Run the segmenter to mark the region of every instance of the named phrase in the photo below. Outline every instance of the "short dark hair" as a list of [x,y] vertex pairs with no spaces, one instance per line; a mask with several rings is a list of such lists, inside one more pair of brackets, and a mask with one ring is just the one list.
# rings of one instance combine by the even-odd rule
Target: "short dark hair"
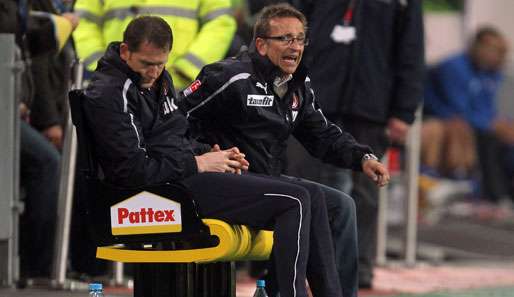
[[159,48],[171,50],[173,42],[173,36],[171,28],[166,21],[159,17],[153,16],[141,16],[132,20],[128,25],[123,35],[123,42],[127,45],[129,50],[133,52],[137,51],[142,43],[147,42],[152,44]]
[[258,37],[265,37],[269,35],[270,29],[270,20],[276,18],[283,18],[290,17],[297,18],[303,25],[306,31],[307,27],[307,21],[305,16],[299,11],[289,4],[285,3],[281,3],[272,5],[263,8],[257,17],[253,30],[253,39],[256,39]]
[[491,26],[483,26],[478,29],[473,38],[472,43],[474,45],[476,45],[480,43],[488,36],[503,39],[503,36],[501,32],[495,28]]

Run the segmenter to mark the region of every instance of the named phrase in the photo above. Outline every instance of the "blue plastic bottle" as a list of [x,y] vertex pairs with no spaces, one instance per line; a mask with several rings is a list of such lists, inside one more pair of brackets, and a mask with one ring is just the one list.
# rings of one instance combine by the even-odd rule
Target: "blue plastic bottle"
[[104,297],[103,291],[103,287],[101,283],[92,283],[90,284],[89,285],[89,297]]
[[257,287],[255,292],[253,296],[254,297],[268,297],[267,293],[265,289],[265,281],[263,280],[257,280],[256,285]]

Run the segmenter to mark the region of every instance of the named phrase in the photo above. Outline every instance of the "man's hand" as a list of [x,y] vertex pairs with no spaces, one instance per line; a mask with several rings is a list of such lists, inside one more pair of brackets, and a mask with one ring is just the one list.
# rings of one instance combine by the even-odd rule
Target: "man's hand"
[[30,111],[28,107],[28,106],[24,103],[23,102],[19,104],[19,112],[20,118],[24,121],[28,123],[30,122]]
[[232,152],[231,159],[239,162],[240,166],[240,167],[236,169],[236,174],[241,174],[242,171],[248,171],[249,167],[249,163],[245,158],[245,154],[240,152],[238,148],[237,147],[233,147],[224,151],[231,152]]
[[[249,166],[249,162],[245,159],[245,154],[241,153],[237,147],[233,147],[231,148],[223,151],[233,153],[231,154],[230,155],[232,160],[239,161],[240,165],[236,170],[235,174],[241,174],[242,171],[248,171]],[[218,152],[222,151],[220,147],[217,143],[212,147],[211,152]]]
[[57,149],[61,149],[62,147],[63,133],[62,127],[59,125],[54,125],[49,127],[42,131],[42,133]]
[[406,140],[408,129],[409,131],[409,124],[398,118],[393,118],[389,119],[387,127],[387,131],[389,138],[390,139],[392,143],[400,144],[404,144]]
[[200,172],[225,172],[241,174],[241,170],[248,170],[249,163],[244,157],[246,156],[238,151],[240,150],[235,147],[225,150],[221,150],[216,144],[210,152],[199,156],[195,156],[199,173]]
[[386,167],[378,161],[376,160],[367,160],[362,163],[363,172],[370,178],[379,186],[381,187],[387,185],[390,179],[390,176],[388,171]]

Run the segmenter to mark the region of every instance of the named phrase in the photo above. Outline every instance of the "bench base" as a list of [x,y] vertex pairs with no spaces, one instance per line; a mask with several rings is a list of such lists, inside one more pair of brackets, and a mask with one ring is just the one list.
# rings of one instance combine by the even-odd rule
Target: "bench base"
[[191,263],[141,263],[135,264],[134,279],[134,297],[235,297],[236,288],[235,279],[235,266],[234,262],[218,262],[214,263],[199,264]]

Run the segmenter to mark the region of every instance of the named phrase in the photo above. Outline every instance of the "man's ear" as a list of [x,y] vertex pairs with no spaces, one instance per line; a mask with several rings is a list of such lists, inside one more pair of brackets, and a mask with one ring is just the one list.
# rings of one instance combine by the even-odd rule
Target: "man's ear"
[[120,46],[120,56],[125,62],[128,61],[130,53],[128,46],[126,43],[121,43]]
[[266,41],[262,38],[257,37],[255,41],[255,45],[258,53],[263,56],[265,56],[267,52],[267,49],[268,45]]

